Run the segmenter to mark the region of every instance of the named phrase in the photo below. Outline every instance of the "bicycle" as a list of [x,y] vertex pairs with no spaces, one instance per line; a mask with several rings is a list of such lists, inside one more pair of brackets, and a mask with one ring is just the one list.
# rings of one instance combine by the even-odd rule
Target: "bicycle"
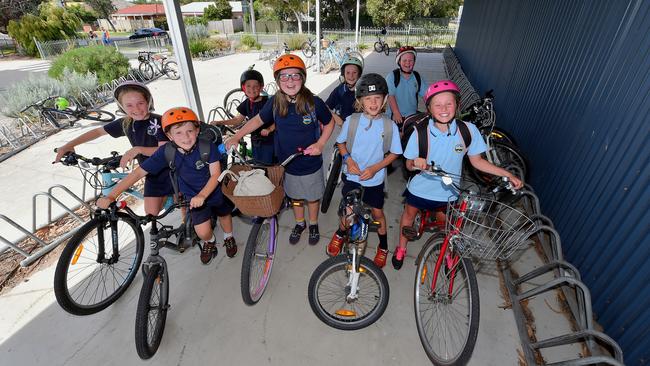
[[289,47],[286,42],[283,42],[283,46],[281,48],[273,50],[269,55],[268,57],[270,69],[273,70],[273,68],[278,57],[279,57],[284,54],[289,54],[291,51]]
[[[117,300],[126,290],[133,280],[143,256],[143,233],[134,221],[123,215],[119,215],[110,220],[107,216],[94,212],[89,221],[79,228],[66,245],[57,263],[54,279],[54,291],[57,302],[66,311],[74,315],[91,315],[103,310]],[[62,158],[61,163],[67,166],[78,166],[86,182],[96,189],[100,189],[104,195],[111,191],[112,186],[128,174],[117,172],[121,157],[114,151],[109,158],[86,158],[71,151]],[[143,200],[142,193],[130,187],[124,193]],[[164,207],[172,207],[173,201],[170,197]],[[109,237],[111,241],[110,246],[105,242]]]
[[[24,113],[28,110],[34,108],[37,112],[41,123],[48,123],[54,127],[59,129],[67,127],[72,127],[78,120],[90,120],[102,122],[111,122],[115,119],[115,115],[109,112],[99,109],[88,109],[84,107],[78,102],[73,103],[77,108],[71,108],[68,99],[58,96],[51,96],[28,106],[23,109],[20,113]],[[65,127],[58,121],[63,118],[67,118],[67,124]]]
[[[449,174],[434,166],[421,173],[440,176],[445,184],[453,186],[462,193],[457,201],[450,201],[447,207],[446,230],[434,233],[427,241],[417,256],[416,263],[417,268],[414,281],[414,309],[419,338],[429,359],[436,365],[463,365],[467,363],[473,351],[477,339],[480,313],[478,285],[475,271],[472,261],[506,260],[527,241],[528,237],[535,231],[535,223],[521,212],[503,203],[484,195],[461,189]],[[515,191],[505,178],[492,192],[497,192],[504,189]]]
[[303,42],[301,45],[301,50],[303,54],[306,58],[310,58],[315,54],[316,50],[315,40],[310,37],[309,37],[307,41]]
[[352,51],[349,46],[343,51],[338,49],[335,41],[330,41],[328,47],[324,48],[323,53],[321,56],[321,64],[326,70],[333,69],[339,69],[347,57],[354,57],[359,59],[363,64],[364,60],[362,55],[357,51]]
[[[292,201],[285,196],[282,186],[284,167],[297,157],[303,155],[303,150],[291,155],[280,164],[272,166],[252,165],[247,163],[231,166],[230,169],[235,172],[253,169],[264,169],[267,175],[276,188],[269,196],[261,197],[250,197],[232,196],[232,192],[236,183],[226,177],[222,183],[224,194],[231,199],[244,215],[253,216],[253,225],[249,234],[243,256],[240,281],[241,294],[245,305],[255,305],[261,299],[269,283],[277,248],[279,231],[278,216],[286,208],[294,206],[301,206],[302,202]],[[237,154],[233,149],[232,153]]]
[[146,80],[151,80],[160,75],[164,75],[173,80],[177,80],[180,78],[180,74],[178,70],[178,64],[174,61],[168,60],[167,56],[148,51],[138,51],[138,58],[139,64],[138,69]]
[[363,187],[349,191],[339,205],[339,217],[347,232],[345,244],[341,254],[324,261],[315,269],[310,278],[308,289],[308,297],[311,309],[317,317],[327,325],[337,329],[346,330],[355,330],[364,328],[374,323],[383,315],[389,300],[389,289],[388,282],[382,270],[371,260],[364,256],[367,243],[367,237],[371,227],[378,227],[380,223],[372,221],[371,210],[362,203]]
[[327,213],[335,190],[338,185],[342,180],[342,176],[341,173],[343,161],[338,149],[337,144],[334,144],[334,148],[325,176],[325,189],[321,201],[321,205],[320,209],[322,213]]
[[[378,40],[374,43],[374,50],[378,53],[382,53],[382,52],[387,56],[388,56],[390,52],[390,48],[387,42],[384,41],[379,34],[377,32],[376,36]],[[382,29],[381,33],[384,37],[387,34],[386,29]]]

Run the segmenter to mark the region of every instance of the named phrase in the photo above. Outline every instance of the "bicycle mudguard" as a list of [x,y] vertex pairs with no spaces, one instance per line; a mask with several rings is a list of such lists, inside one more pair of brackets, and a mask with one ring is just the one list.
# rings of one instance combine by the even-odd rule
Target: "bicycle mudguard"
[[[423,245],[418,254],[414,263],[417,267],[417,264],[421,261],[425,251],[427,249],[428,245]],[[444,239],[446,235],[445,233],[438,231],[433,233],[432,233],[431,237],[427,240],[427,242],[438,237],[441,239]]]

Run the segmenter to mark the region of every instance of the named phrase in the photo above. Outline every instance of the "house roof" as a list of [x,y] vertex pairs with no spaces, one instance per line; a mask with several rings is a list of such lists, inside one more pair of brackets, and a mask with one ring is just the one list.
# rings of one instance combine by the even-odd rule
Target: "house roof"
[[[181,13],[186,14],[188,13],[193,14],[202,14],[206,8],[210,5],[214,5],[214,2],[193,2],[185,5],[181,6]],[[233,13],[242,12],[242,5],[241,1],[229,1]]]
[[122,9],[121,9],[116,12],[112,15],[165,15],[165,10],[163,4],[142,4],[140,5],[136,5]]

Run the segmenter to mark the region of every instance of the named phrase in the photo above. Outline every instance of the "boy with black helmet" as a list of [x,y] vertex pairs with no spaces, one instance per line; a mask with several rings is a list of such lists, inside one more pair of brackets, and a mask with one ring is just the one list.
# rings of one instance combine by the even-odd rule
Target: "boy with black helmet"
[[399,48],[395,61],[398,67],[386,76],[386,80],[389,88],[388,107],[387,112],[396,123],[401,124],[406,117],[416,113],[417,111],[419,97],[424,97],[428,84],[414,68],[417,55],[415,48],[411,46],[404,46]]
[[[218,125],[240,125],[245,121],[251,119],[256,116],[268,100],[268,96],[260,94],[264,86],[264,81],[263,76],[259,71],[249,68],[240,75],[240,86],[247,98],[237,107],[238,115],[231,119],[220,121],[212,121],[211,124]],[[264,124],[259,128],[251,133],[252,149],[253,158],[257,161],[267,164],[272,164],[274,160],[273,133],[275,126],[272,124]]]
[[[364,186],[364,194],[362,200],[371,207],[373,218],[381,223],[378,231],[379,243],[374,260],[375,264],[381,268],[385,265],[388,252],[386,219],[383,211],[384,199],[384,181],[386,174],[386,167],[392,163],[402,152],[397,126],[388,117],[383,114],[388,93],[388,87],[384,78],[380,75],[372,73],[362,76],[356,84],[355,95],[355,108],[359,113],[354,113],[347,118],[336,141],[345,165],[344,169],[342,194],[344,196],[350,191],[360,186]],[[344,241],[345,230],[341,226],[331,239],[326,252],[332,256],[338,255]]]
[[356,57],[350,56],[346,56],[340,68],[340,85],[335,88],[330,94],[326,101],[327,105],[333,113],[336,124],[340,126],[346,118],[354,112],[355,94],[355,86],[363,71],[363,61]]

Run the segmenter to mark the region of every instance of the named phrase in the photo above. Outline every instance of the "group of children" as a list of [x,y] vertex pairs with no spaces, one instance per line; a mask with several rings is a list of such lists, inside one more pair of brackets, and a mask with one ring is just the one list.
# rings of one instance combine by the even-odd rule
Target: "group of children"
[[[479,155],[487,149],[477,128],[471,124],[466,124],[473,138],[466,147],[458,126],[465,123],[456,119],[460,94],[458,87],[452,81],[440,81],[428,86],[414,70],[416,52],[411,46],[399,49],[396,61],[399,68],[385,77],[371,73],[363,75],[363,61],[349,56],[341,66],[340,85],[333,90],[326,103],[305,86],[307,75],[305,64],[300,57],[290,54],[279,56],[273,68],[273,74],[280,91],[270,98],[260,95],[264,85],[263,75],[254,70],[247,70],[241,75],[240,84],[247,97],[237,109],[240,114],[233,119],[212,123],[237,124],[247,121],[226,143],[227,150],[236,145],[245,135],[252,134],[254,160],[269,164],[282,160],[302,149],[304,156],[294,160],[285,168],[284,187],[287,197],[306,202],[309,216],[307,224],[303,206],[293,205],[295,224],[289,238],[291,244],[297,244],[308,227],[308,244],[316,245],[320,238],[318,223],[319,202],[324,192],[323,165],[321,154],[336,125],[343,125],[335,142],[344,162],[342,195],[359,186],[364,186],[363,201],[371,207],[373,219],[380,223],[378,234],[379,244],[373,261],[380,267],[384,267],[388,254],[386,217],[383,211],[386,168],[403,153],[408,170],[424,169],[433,161],[449,173],[460,175],[463,156],[467,154],[472,165],[483,172],[509,177],[517,188],[523,183],[510,173],[487,162]],[[180,193],[190,201],[190,211],[197,234],[201,240],[201,261],[207,265],[216,254],[216,243],[210,218],[218,218],[224,233],[224,244],[228,256],[233,257],[237,252],[230,213],[234,207],[223,195],[217,179],[224,167],[220,166],[221,155],[216,146],[210,148],[206,165],[197,148],[201,122],[190,108],[172,108],[161,116],[153,114],[153,100],[147,86],[134,82],[127,82],[115,89],[115,98],[126,116],[103,127],[87,132],[58,149],[57,160],[77,145],[106,134],[116,137],[127,136],[133,147],[124,154],[122,166],[137,157],[140,166],[118,184],[109,195],[98,200],[97,207],[106,208],[127,188],[145,176],[145,212],[156,215],[162,207],[163,198],[172,192],[168,159],[161,145],[171,143],[175,148],[174,165]],[[401,233],[401,228],[412,225],[417,210],[433,209],[447,203],[448,197],[455,195],[438,178],[427,175],[416,175],[408,182],[404,195],[406,203],[400,222],[400,240],[391,260],[395,269],[400,269],[405,257],[407,240]],[[419,96],[423,98],[429,117],[427,131],[427,156],[420,156],[417,132],[411,135],[404,149],[400,141],[400,126],[407,116],[416,112]],[[345,240],[345,230],[340,226],[327,246],[327,254],[338,255]],[[384,114],[388,103],[392,119]]]

